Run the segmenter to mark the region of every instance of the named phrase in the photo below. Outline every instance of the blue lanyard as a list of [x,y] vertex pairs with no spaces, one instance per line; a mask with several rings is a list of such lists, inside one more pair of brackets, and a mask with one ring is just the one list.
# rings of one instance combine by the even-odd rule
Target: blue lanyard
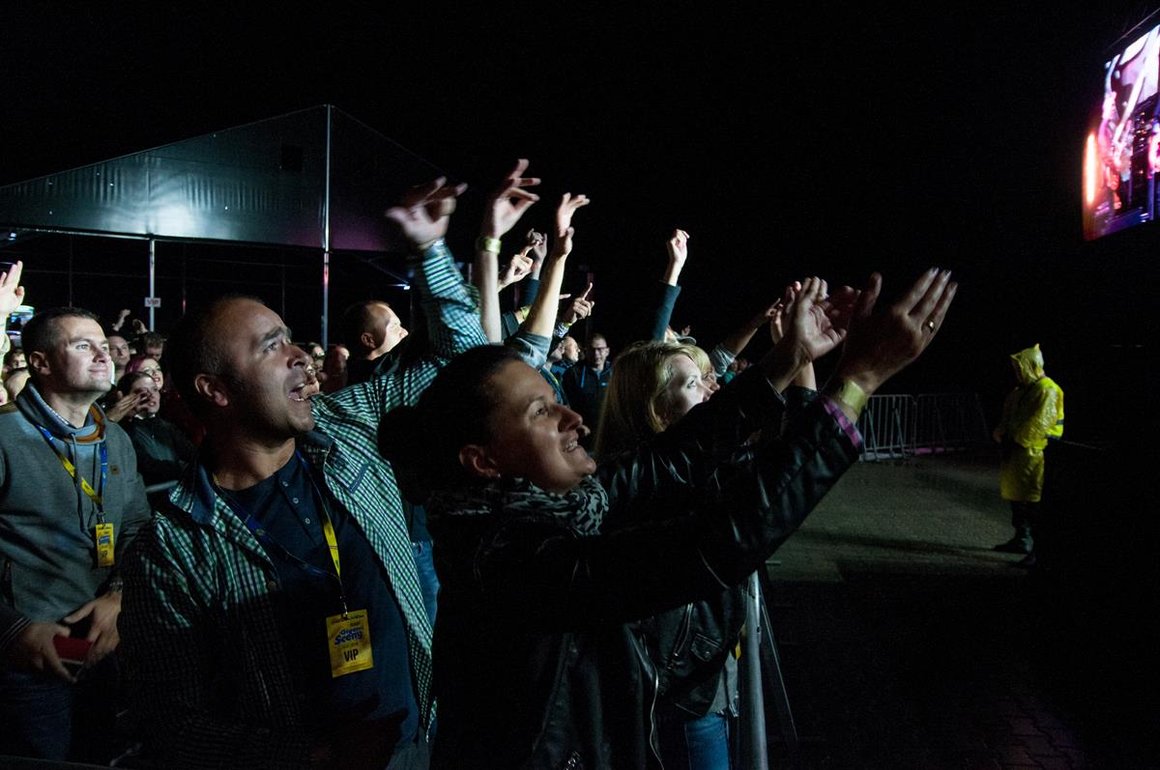
[[[276,549],[301,569],[314,577],[327,578],[334,578],[338,584],[340,601],[346,606],[345,593],[337,564],[334,572],[322,569],[304,560],[273,539],[254,514],[245,508],[243,504],[215,483],[215,487],[227,505],[242,521],[260,543],[270,549]],[[311,483],[316,499],[319,503],[325,524],[333,529],[333,518],[328,502],[316,483],[309,464],[296,450],[295,457],[302,465]],[[330,545],[328,536],[328,545],[331,549],[332,558],[336,557],[337,543]],[[279,486],[279,493],[283,492]]]

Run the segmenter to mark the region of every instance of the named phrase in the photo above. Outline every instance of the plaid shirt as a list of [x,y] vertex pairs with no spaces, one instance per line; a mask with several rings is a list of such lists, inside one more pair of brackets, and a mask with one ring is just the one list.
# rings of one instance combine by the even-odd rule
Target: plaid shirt
[[[311,704],[302,702],[278,624],[275,595],[280,589],[275,566],[248,528],[216,493],[207,470],[199,462],[169,497],[171,504],[141,536],[125,568],[121,655],[134,708],[142,722],[144,740],[166,767],[303,767],[318,736],[312,733]],[[383,413],[399,404],[414,403],[448,357],[485,342],[472,294],[460,277],[442,240],[425,252],[415,283],[427,321],[431,355],[396,368],[388,375],[313,400],[316,429],[297,441],[300,452],[321,472],[328,490],[354,517],[374,550],[404,619],[413,681],[423,727],[431,722],[431,629],[425,612],[409,538],[392,469],[377,453],[376,430]]]

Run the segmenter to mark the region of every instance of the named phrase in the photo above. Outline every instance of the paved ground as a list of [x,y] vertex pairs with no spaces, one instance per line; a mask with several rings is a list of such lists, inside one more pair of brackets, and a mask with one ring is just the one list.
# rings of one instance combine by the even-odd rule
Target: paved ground
[[[1130,615],[1138,611],[1156,616],[1156,604],[1140,608],[1134,595],[1112,588],[1119,602],[1102,601],[1110,587],[1097,585],[1083,561],[1083,542],[1041,569],[1029,571],[1012,566],[1019,557],[993,552],[990,547],[1010,536],[1009,513],[996,492],[997,460],[988,453],[978,456],[941,456],[896,463],[862,463],[855,467],[770,563],[773,591],[768,600],[801,744],[800,768],[988,768],[1093,768],[1113,770],[1160,767],[1160,702],[1153,634],[1138,632]],[[785,746],[774,738],[772,768],[791,768]]]

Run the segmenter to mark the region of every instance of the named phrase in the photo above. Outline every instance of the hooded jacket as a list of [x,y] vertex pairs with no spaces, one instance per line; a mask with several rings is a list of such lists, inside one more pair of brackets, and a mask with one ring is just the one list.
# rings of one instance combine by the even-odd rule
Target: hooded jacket
[[1049,439],[1062,438],[1064,421],[1064,399],[1062,389],[1045,374],[1042,354],[1037,344],[1012,355],[1011,360],[1018,383],[1005,400],[998,432],[1004,444],[1004,459],[1001,466],[1000,481],[1001,493],[1004,499],[1017,502],[1038,502],[1041,498],[1043,483],[1043,451]]
[[[31,382],[13,403],[0,407],[0,652],[4,651],[20,631],[32,622],[55,622],[106,591],[106,585],[130,541],[151,516],[131,442],[120,426],[107,422],[101,409],[93,405],[84,426],[78,429],[67,424],[47,404]],[[111,567],[97,566],[94,526],[99,519],[97,505],[63,466],[60,457],[66,458],[102,498],[105,521],[114,525],[115,564]],[[107,473],[102,485],[101,459],[102,447],[107,451]]]

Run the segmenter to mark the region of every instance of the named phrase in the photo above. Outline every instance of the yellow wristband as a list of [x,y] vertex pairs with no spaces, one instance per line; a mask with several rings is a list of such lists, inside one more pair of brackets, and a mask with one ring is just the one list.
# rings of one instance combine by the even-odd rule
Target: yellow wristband
[[869,395],[853,380],[844,379],[839,381],[836,388],[832,386],[826,390],[829,396],[849,408],[856,416],[860,415],[868,402]]
[[477,252],[481,251],[491,253],[495,255],[499,255],[501,248],[501,243],[500,239],[485,236],[481,236],[477,238],[475,245]]

